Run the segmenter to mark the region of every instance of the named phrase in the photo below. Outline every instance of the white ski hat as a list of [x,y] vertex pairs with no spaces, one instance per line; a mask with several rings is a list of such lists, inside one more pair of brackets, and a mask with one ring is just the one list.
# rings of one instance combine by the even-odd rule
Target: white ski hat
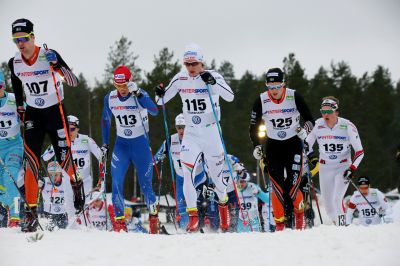
[[184,62],[204,62],[203,50],[202,49],[200,46],[194,43],[188,44],[185,48],[183,59]]
[[59,162],[56,162],[52,161],[48,163],[47,168],[48,173],[60,173],[62,172],[62,168],[61,167],[58,163]]
[[69,124],[73,124],[78,127],[79,127],[79,120],[76,116],[70,115],[67,116],[68,122]]
[[175,126],[185,126],[185,121],[184,116],[181,112],[180,114],[176,116],[175,121]]

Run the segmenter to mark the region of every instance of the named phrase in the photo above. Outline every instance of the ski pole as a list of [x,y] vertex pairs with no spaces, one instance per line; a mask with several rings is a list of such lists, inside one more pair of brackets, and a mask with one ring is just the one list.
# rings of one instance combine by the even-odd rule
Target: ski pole
[[[23,194],[17,184],[14,178],[9,170],[2,159],[0,157],[0,163],[4,170],[11,179],[12,180],[14,185],[17,189],[20,195],[20,196],[28,210],[33,214],[32,208],[29,205],[26,201],[26,200]],[[39,227],[43,232],[44,230],[39,222],[38,215],[36,214],[37,222]]]
[[[271,225],[271,193],[270,189],[271,187],[268,181],[268,186],[266,182],[265,171],[264,173],[265,166],[263,162],[264,158],[263,156],[262,160],[257,160],[258,162],[261,173],[261,174],[265,187],[267,190],[269,196],[268,215],[268,220],[269,226],[268,231],[270,231]],[[269,181],[269,178],[268,179]]]
[[[208,84],[206,84],[206,86],[210,101],[214,116],[217,126],[220,138],[224,152],[224,158],[226,162],[229,162],[228,165],[229,170],[231,179],[233,180],[233,172],[232,167],[228,158],[225,144],[222,136],[222,132],[220,124],[218,118],[215,108],[211,93],[210,85]],[[237,197],[239,207],[241,205],[238,192],[236,186],[234,186],[234,190]],[[242,208],[240,208],[240,211],[242,215],[242,218],[245,219],[244,214]],[[244,223],[246,226],[246,222],[244,219]]]
[[105,156],[101,162],[100,161],[99,167],[100,173],[101,185],[100,189],[102,192],[105,205],[105,209],[106,225],[106,231],[108,231],[108,206],[107,202],[106,183],[106,178],[105,180],[106,174],[106,162],[107,158]]
[[161,98],[162,102],[162,109],[163,113],[164,127],[166,138],[166,142],[169,158],[170,169],[171,173],[173,190],[175,201],[175,211],[177,215],[179,213],[178,208],[178,203],[176,193],[176,188],[175,175],[172,156],[170,146],[170,137],[168,127],[167,117],[165,104],[164,99],[163,97]]
[[[67,146],[70,153],[71,158],[71,162],[75,178],[75,182],[80,180],[77,180],[78,176],[77,174],[75,165],[73,161],[72,155],[71,142],[69,136],[65,119],[65,115],[64,113],[60,95],[53,67],[50,64],[50,68],[52,76],[58,102],[59,108],[60,113],[64,131],[65,137],[66,135]],[[85,195],[84,188],[83,184],[82,183],[81,192],[84,196]],[[49,50],[47,46],[47,44],[43,44],[43,48],[47,51]],[[87,227],[87,223],[85,215],[84,218],[85,224]]]
[[[160,180],[162,180],[163,160],[161,160],[160,163]],[[178,231],[177,227],[176,223],[177,224],[175,217],[175,215],[173,215],[172,218],[174,226],[176,230],[177,231]],[[169,209],[171,208],[168,200],[167,194],[164,195],[165,197],[168,208]],[[159,200],[160,202],[161,192],[161,182],[159,182]]]

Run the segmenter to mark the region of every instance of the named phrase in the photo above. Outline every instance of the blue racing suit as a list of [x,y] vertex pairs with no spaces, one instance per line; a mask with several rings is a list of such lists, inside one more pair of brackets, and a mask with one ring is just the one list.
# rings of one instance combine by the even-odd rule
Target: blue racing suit
[[19,204],[15,200],[15,198],[19,197],[19,192],[6,170],[11,174],[15,182],[17,182],[19,173],[22,167],[23,159],[23,142],[20,131],[20,121],[18,117],[14,94],[5,92],[5,96],[0,99],[0,157],[6,168],[0,163],[0,202],[9,207],[10,217],[12,219],[19,219],[19,214],[16,212],[19,206],[14,206]]
[[112,199],[116,218],[124,218],[124,204],[123,191],[125,175],[130,163],[133,163],[136,168],[141,189],[144,195],[146,204],[149,209],[151,214],[156,214],[156,198],[152,187],[153,165],[151,152],[148,137],[148,121],[147,112],[153,116],[157,115],[158,109],[149,96],[143,89],[138,97],[135,96],[130,93],[123,98],[115,89],[105,96],[104,101],[104,106],[102,118],[102,132],[103,144],[109,144],[109,135],[112,117],[115,116],[117,136],[112,155],[111,165],[112,187]]

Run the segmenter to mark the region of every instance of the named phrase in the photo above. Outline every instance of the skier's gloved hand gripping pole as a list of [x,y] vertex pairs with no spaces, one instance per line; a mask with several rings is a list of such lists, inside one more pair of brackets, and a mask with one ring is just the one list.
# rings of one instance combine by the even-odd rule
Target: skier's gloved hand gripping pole
[[[311,175],[312,176],[308,179],[311,183],[315,201],[316,201],[317,208],[321,224],[323,224],[322,216],[321,213],[317,196],[315,188],[314,183],[312,180],[312,178],[318,171],[318,167],[319,163],[317,163],[314,168],[310,171]],[[298,136],[303,142],[303,149],[305,149],[306,153],[309,151],[308,150],[308,145],[306,141],[305,140],[307,136],[307,134],[305,130],[303,128],[299,127],[296,130]],[[307,161],[308,166],[309,165],[315,165],[312,163],[310,163],[310,161],[307,155],[305,157]],[[314,170],[317,169],[316,171]]]
[[[225,161],[228,162],[228,166],[230,174],[232,181],[234,180],[232,167],[230,163],[230,161],[227,155],[226,147],[222,136],[222,132],[221,128],[216,111],[214,103],[212,97],[211,93],[211,89],[209,84],[207,81],[206,86],[207,90],[211,104],[214,116],[217,126],[222,145],[223,146],[224,154]],[[233,185],[236,196],[238,200],[238,205],[241,206],[239,195],[236,185]],[[245,218],[242,208],[240,208],[240,211],[243,219],[244,225],[248,225],[246,224],[251,222],[247,219],[246,221]],[[215,83],[215,78],[214,80],[214,85]]]
[[[33,213],[31,208],[28,203],[27,203],[25,198],[21,190],[18,186],[16,182],[16,181],[7,167],[4,162],[0,156],[0,164],[6,174],[10,177],[13,182],[13,183],[17,189],[23,202],[28,210],[32,213]],[[38,225],[41,230],[41,231],[45,231],[44,230],[39,222],[38,218],[37,220]],[[35,217],[37,218],[39,217]]]
[[[68,148],[71,155],[71,161],[72,157],[71,142],[69,136],[69,132],[68,132],[64,113],[60,95],[56,79],[52,65],[50,63],[50,68],[55,88],[59,106],[60,113],[66,138]],[[83,185],[81,187],[81,198],[77,200],[76,204],[74,201],[75,208],[76,206],[77,211],[81,211],[83,209],[84,205],[84,194],[85,196]],[[76,180],[79,176],[77,174],[76,168],[72,160],[72,162],[72,166],[75,177],[75,181],[75,182],[79,181],[83,182],[80,180]],[[43,44],[43,47],[47,53],[49,50],[46,44]],[[87,227],[87,223],[85,215],[84,218],[85,224]]]

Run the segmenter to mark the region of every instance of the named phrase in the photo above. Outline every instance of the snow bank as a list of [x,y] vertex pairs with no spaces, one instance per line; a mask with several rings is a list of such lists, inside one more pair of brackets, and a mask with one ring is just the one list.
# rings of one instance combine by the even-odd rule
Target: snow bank
[[294,265],[298,266],[305,265],[398,265],[400,258],[398,250],[400,243],[400,223],[364,227],[360,226],[339,227],[323,225],[310,230],[300,231],[287,230],[279,233],[221,234],[163,235],[150,235],[104,232],[89,230],[62,230],[46,234],[42,240],[36,243],[28,243],[25,234],[21,233],[16,229],[0,229],[0,262],[1,266],[24,265],[34,266],[59,265],[83,265],[87,266],[118,265],[136,265],[140,266],[151,265],[173,266],[186,265],[194,266],[199,265],[264,265]]

